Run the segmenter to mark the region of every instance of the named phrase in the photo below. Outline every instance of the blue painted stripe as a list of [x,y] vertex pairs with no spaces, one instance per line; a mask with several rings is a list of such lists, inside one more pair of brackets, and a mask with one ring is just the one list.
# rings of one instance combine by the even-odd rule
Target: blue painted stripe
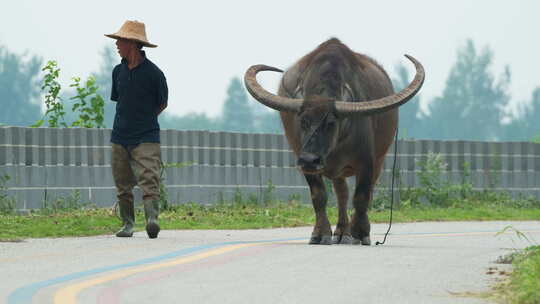
[[31,303],[33,297],[39,290],[53,285],[70,281],[109,271],[117,270],[161,261],[177,257],[183,256],[210,249],[231,245],[253,243],[263,243],[302,240],[306,238],[294,238],[290,239],[281,239],[261,241],[245,241],[217,243],[188,248],[162,255],[156,257],[148,258],[128,263],[103,267],[71,274],[55,278],[26,285],[15,290],[8,297],[7,304],[22,304]]

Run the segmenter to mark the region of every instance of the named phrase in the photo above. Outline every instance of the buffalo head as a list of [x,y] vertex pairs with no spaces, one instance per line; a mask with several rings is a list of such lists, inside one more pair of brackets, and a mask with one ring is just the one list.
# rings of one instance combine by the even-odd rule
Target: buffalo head
[[299,123],[301,149],[298,156],[297,165],[306,174],[317,174],[324,170],[327,158],[337,145],[342,123],[347,115],[340,115],[335,105],[335,100],[353,101],[353,91],[362,92],[361,88],[350,88],[359,83],[358,76],[352,69],[355,65],[353,56],[351,52],[345,52],[340,48],[334,48],[327,52],[315,56],[307,67],[296,91],[297,96],[303,97],[303,101],[296,115]]
[[339,125],[341,122],[336,111],[333,100],[317,96],[314,96],[304,101],[297,114],[299,125],[300,123],[300,141],[302,145],[297,162],[298,167],[304,172],[310,174],[316,174],[323,170],[326,164],[327,157],[337,144],[337,140],[339,136]]

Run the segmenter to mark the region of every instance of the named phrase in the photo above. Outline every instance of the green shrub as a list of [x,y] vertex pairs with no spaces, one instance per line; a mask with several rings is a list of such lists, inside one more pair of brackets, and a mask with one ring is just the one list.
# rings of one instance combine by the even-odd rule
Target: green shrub
[[181,168],[192,165],[188,162],[182,162],[180,163],[176,162],[166,163],[162,162],[160,168],[160,198],[159,202],[160,210],[167,210],[169,209],[171,205],[166,188],[165,181],[165,176],[167,169],[172,168]]
[[460,202],[469,198],[473,195],[473,189],[470,177],[470,164],[464,163],[462,168],[461,179],[459,183],[452,182],[445,174],[448,165],[444,160],[441,154],[429,152],[425,160],[418,160],[417,163],[420,169],[418,173],[420,186],[415,188],[411,187],[403,189],[400,189],[401,207],[454,207]]
[[43,208],[39,210],[40,213],[45,214],[55,214],[61,212],[68,212],[83,209],[93,205],[89,202],[82,202],[81,195],[79,190],[74,190],[72,193],[66,196],[60,196],[55,198],[51,200],[47,199],[43,201]]
[[16,200],[8,195],[7,192],[7,185],[6,187],[7,182],[11,179],[9,175],[5,174],[4,175],[0,175],[0,214],[10,214],[14,213],[16,206]]

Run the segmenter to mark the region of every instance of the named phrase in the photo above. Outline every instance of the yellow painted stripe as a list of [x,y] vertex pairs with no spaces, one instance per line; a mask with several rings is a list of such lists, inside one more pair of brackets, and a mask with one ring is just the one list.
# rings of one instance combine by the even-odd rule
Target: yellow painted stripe
[[240,244],[228,246],[190,256],[163,263],[148,265],[143,267],[131,268],[116,272],[90,280],[84,281],[80,283],[67,286],[58,290],[55,294],[54,299],[54,304],[73,304],[77,303],[76,300],[77,294],[84,289],[100,284],[126,277],[135,274],[147,271],[150,271],[162,268],[169,267],[192,262],[244,248],[266,244],[270,243],[249,243],[247,244]]

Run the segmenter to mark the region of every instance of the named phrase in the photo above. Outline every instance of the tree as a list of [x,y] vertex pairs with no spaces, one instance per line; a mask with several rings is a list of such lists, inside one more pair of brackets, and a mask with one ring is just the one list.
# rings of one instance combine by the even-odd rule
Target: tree
[[6,47],[0,46],[0,102],[4,110],[0,112],[0,124],[26,126],[36,121],[41,115],[41,110],[39,104],[34,101],[40,96],[39,85],[39,76],[42,59],[37,56],[32,56],[28,58],[24,55],[18,55],[9,51]]
[[[418,94],[404,105],[399,108],[399,138],[420,138],[423,134],[423,130],[422,126],[423,120],[422,114],[420,108],[420,95]],[[407,68],[402,64],[396,65],[397,78],[392,79],[395,91],[397,92],[405,88],[411,82]]]
[[526,111],[524,120],[526,121],[527,126],[527,130],[526,134],[531,135],[527,138],[530,139],[533,137],[539,141],[540,141],[540,87],[537,87],[532,94],[532,98],[529,104],[529,111]]
[[279,116],[279,112],[275,111],[276,110],[269,111],[263,106],[257,103],[253,102],[254,106],[255,126],[255,130],[259,133],[264,133],[283,134],[283,130],[281,121]]
[[472,40],[468,40],[463,48],[459,49],[456,63],[452,68],[446,82],[446,86],[441,97],[435,98],[429,106],[430,113],[425,130],[429,131],[428,137],[435,139],[498,140],[502,127],[501,123],[504,113],[503,111],[510,101],[508,90],[511,78],[510,70],[507,66],[497,83],[490,70],[493,59],[493,53],[487,46],[482,52],[478,53]]
[[537,87],[533,92],[530,101],[519,108],[518,117],[513,120],[507,125],[505,127],[505,140],[522,141],[534,140],[536,142],[540,142],[540,87]]
[[231,81],[227,91],[227,98],[224,104],[221,117],[221,129],[225,131],[242,132],[252,132],[255,130],[253,110],[251,106],[248,103],[248,98],[245,90],[239,78],[235,76]]
[[531,140],[534,134],[530,134],[527,130],[528,128],[527,123],[524,117],[520,115],[507,122],[502,126],[501,135],[499,139],[505,141],[524,141]]
[[246,91],[238,77],[233,77],[227,90],[227,97],[223,106],[222,112],[218,118],[209,117],[204,113],[196,113],[194,112],[183,115],[166,114],[159,117],[160,127],[164,129],[191,130],[198,130],[221,131],[251,133],[272,133],[279,134],[283,133],[278,112],[274,111],[269,111],[263,106],[258,103],[249,100]]
[[166,114],[159,117],[161,129],[198,130],[240,132],[251,133],[255,132],[262,133],[282,133],[281,123],[277,111],[269,111],[263,106],[255,102],[249,101],[246,92],[239,79],[236,77],[232,79],[227,91],[227,98],[223,107],[222,112],[218,118],[213,118],[209,117],[204,113],[190,113],[183,115]]
[[192,130],[198,130],[219,131],[219,125],[217,121],[209,117],[204,113],[189,113],[181,116],[177,115],[165,114],[159,116],[160,129]]

